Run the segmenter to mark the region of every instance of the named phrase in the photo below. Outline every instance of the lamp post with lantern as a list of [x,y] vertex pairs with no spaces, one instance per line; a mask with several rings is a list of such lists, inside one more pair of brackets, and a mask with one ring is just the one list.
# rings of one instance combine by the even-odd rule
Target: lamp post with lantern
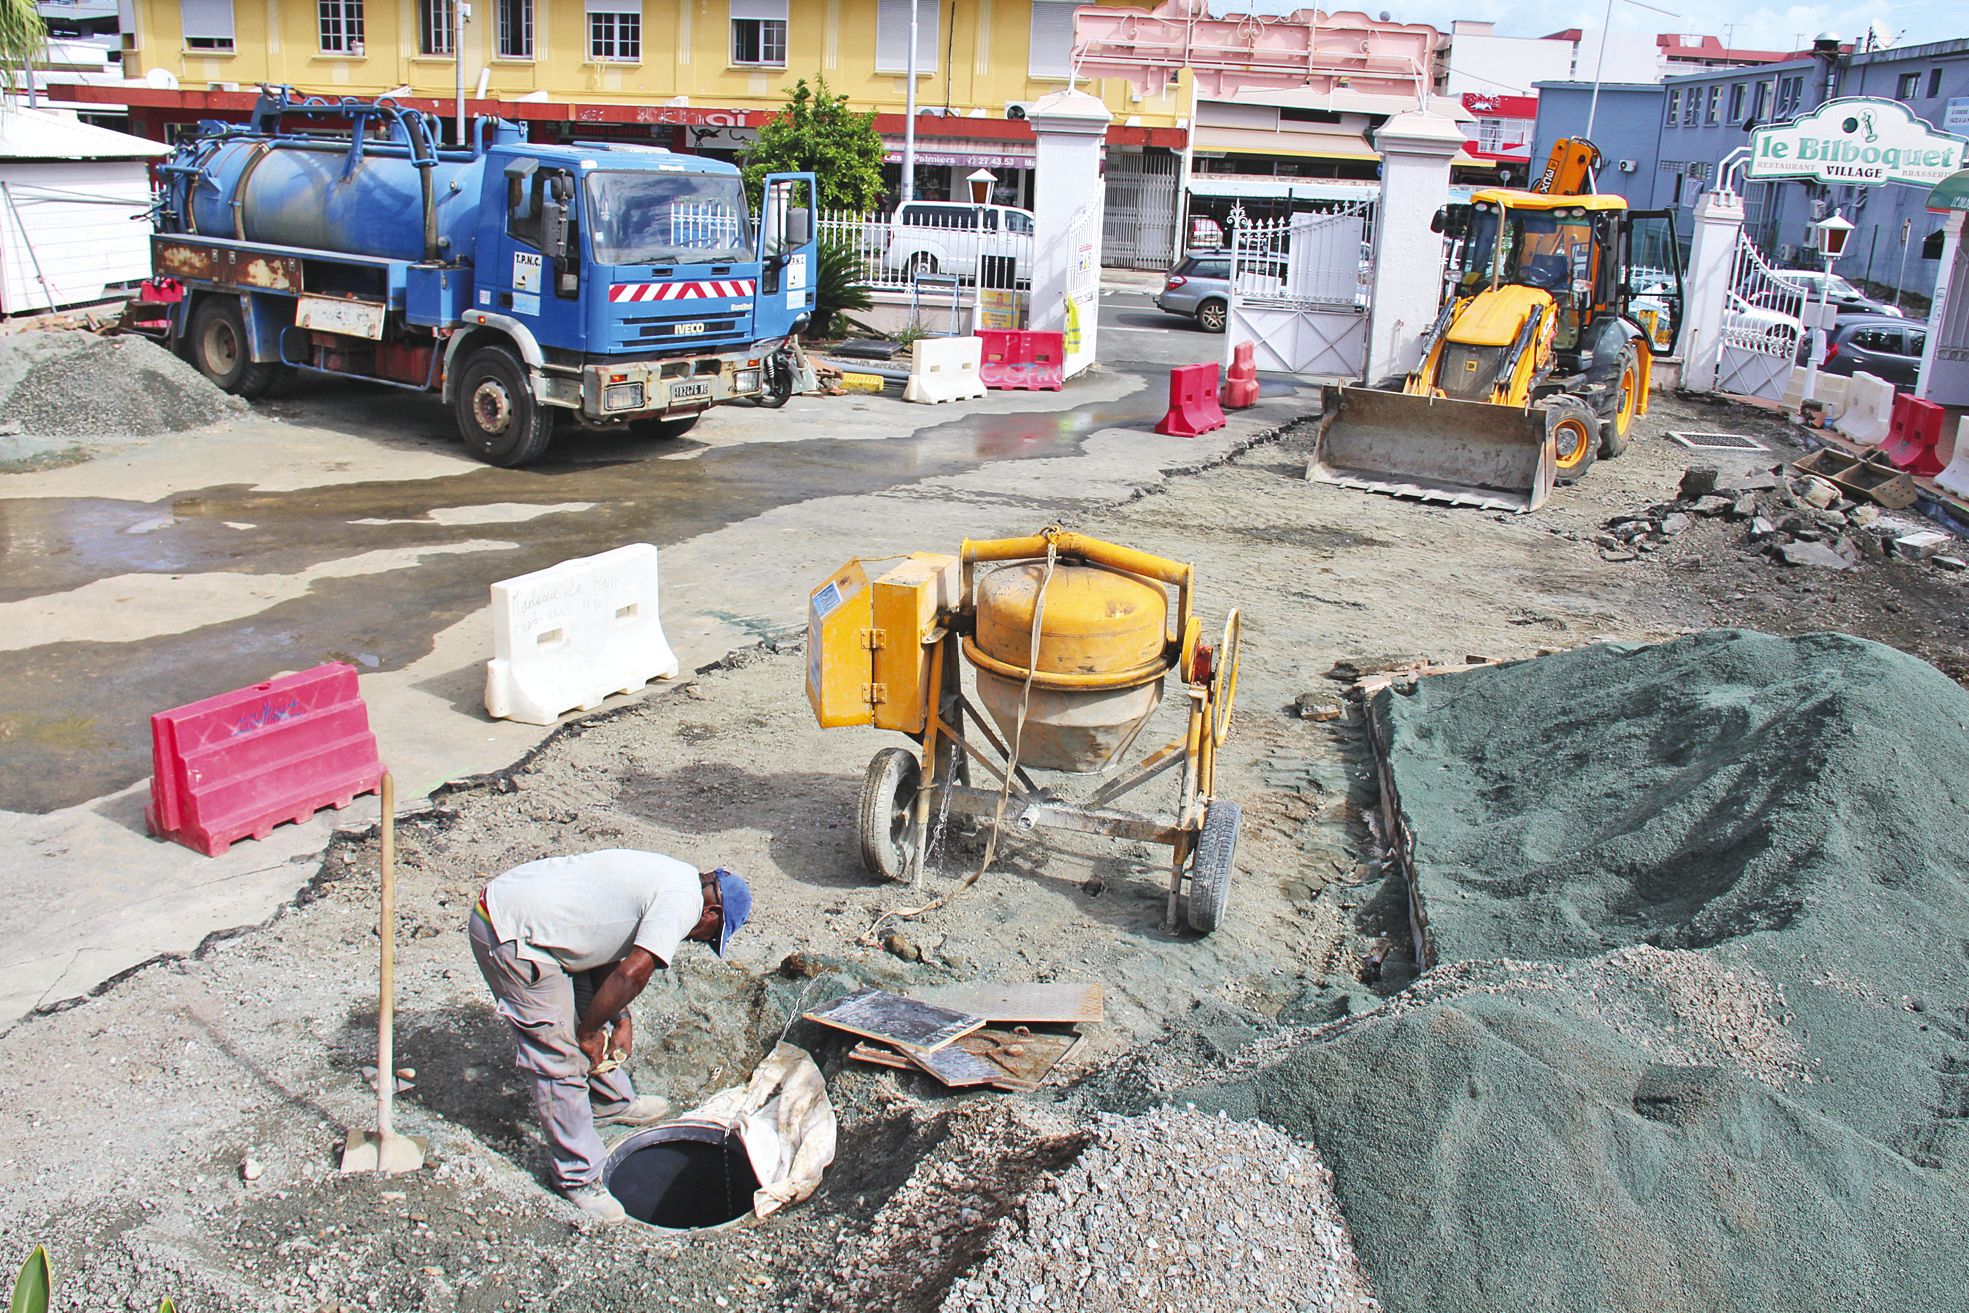
[[1820,293],[1813,323],[1812,347],[1808,360],[1802,396],[1805,401],[1815,400],[1819,366],[1826,352],[1829,286],[1834,264],[1843,252],[1854,225],[1835,212],[1812,225],[1823,264],[1824,275],[1820,284]]

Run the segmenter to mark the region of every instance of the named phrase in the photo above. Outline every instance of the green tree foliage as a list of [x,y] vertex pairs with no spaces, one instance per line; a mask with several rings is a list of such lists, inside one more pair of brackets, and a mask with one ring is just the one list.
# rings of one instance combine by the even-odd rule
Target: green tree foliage
[[44,1246],[36,1246],[20,1270],[10,1300],[9,1313],[46,1313],[51,1299],[52,1279],[50,1262]]
[[0,0],[0,84],[10,89],[22,84],[24,68],[43,56],[47,39],[46,28],[34,0]]
[[779,112],[760,129],[756,143],[744,156],[743,170],[748,194],[757,207],[767,173],[809,171],[817,175],[821,209],[867,214],[879,206],[884,190],[881,174],[884,153],[881,139],[873,125],[875,114],[850,110],[847,96],[831,94],[824,79],[817,76],[811,88],[805,78],[797,81]]

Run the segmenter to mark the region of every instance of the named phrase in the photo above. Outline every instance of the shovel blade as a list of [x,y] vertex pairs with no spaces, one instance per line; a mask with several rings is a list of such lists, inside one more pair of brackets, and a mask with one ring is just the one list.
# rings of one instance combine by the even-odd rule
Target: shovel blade
[[1556,456],[1543,411],[1343,385],[1325,389],[1319,435],[1307,475],[1310,480],[1422,500],[1519,512],[1538,510],[1550,494],[1556,475]]
[[423,1166],[427,1142],[423,1138],[406,1136],[386,1131],[375,1132],[353,1129],[348,1132],[340,1167],[342,1174],[377,1172],[392,1174],[417,1170]]

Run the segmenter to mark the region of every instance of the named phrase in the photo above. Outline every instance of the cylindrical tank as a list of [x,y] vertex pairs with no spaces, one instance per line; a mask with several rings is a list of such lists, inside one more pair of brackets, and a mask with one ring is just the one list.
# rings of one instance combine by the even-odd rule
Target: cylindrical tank
[[[205,161],[205,175],[192,191],[191,218],[197,234],[350,254],[415,261],[425,258],[424,194],[419,172],[401,146],[367,145],[363,159],[345,178],[347,143],[243,139],[221,143]],[[437,215],[438,258],[468,253],[477,221],[484,157],[472,159],[440,158],[430,172]]]
[[1004,567],[983,577],[976,587],[976,632],[962,648],[976,669],[979,701],[1009,741],[1014,734],[1029,667],[1033,675],[1019,751],[1022,765],[1076,773],[1106,770],[1123,755],[1159,704],[1166,670],[1168,596],[1163,589],[1128,574],[1096,565],[1061,563],[1046,584],[1037,660],[1032,659],[1032,622],[1046,568],[1038,563]]

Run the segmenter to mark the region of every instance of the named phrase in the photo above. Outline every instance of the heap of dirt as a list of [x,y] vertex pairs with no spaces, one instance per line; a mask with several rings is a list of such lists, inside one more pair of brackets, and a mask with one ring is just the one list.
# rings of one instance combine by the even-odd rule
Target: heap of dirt
[[1392,1310],[1915,1310],[1955,1305],[1969,1270],[1969,873],[1969,694],[1917,659],[1857,638],[1711,631],[1655,647],[1604,646],[1418,681],[1412,691],[1383,693],[1396,786],[1415,838],[1417,875],[1443,964],[1373,1011],[1261,1043],[1229,1081],[1190,1095],[1200,1105],[1260,1116],[1321,1145],[1375,1289]]
[[227,395],[190,365],[148,339],[137,337],[106,338],[79,331],[23,333],[0,338],[0,423],[25,434],[60,437],[142,436],[202,428],[244,408],[244,403]]

